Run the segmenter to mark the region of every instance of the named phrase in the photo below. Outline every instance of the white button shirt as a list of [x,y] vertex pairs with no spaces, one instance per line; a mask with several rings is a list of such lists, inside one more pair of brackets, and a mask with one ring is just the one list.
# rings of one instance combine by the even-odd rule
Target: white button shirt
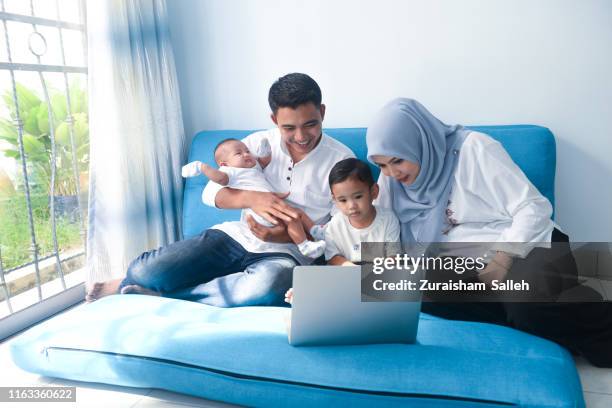
[[[352,151],[343,144],[324,134],[316,147],[298,163],[294,163],[282,139],[278,127],[268,130],[256,132],[246,137],[243,141],[251,151],[256,151],[262,139],[267,138],[270,143],[272,151],[271,163],[264,169],[264,173],[274,192],[290,193],[286,200],[289,205],[302,209],[316,224],[322,224],[328,221],[333,208],[331,193],[328,182],[329,172],[337,162],[346,158],[355,157]],[[250,252],[256,253],[267,252],[281,252],[290,254],[302,264],[312,263],[312,259],[304,257],[293,243],[281,244],[264,242],[253,235],[244,220],[244,210],[241,222],[227,222],[211,227],[225,232]],[[209,180],[202,194],[202,201],[209,206],[215,206],[216,194],[224,187]]]

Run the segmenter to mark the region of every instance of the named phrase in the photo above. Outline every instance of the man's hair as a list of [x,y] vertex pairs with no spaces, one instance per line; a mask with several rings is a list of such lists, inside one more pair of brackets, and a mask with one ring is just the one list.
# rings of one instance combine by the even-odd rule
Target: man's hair
[[217,152],[221,147],[227,143],[232,141],[236,141],[240,142],[241,141],[235,138],[226,138],[219,142],[215,147],[213,152],[213,156],[215,161],[218,165],[217,154]]
[[278,79],[270,88],[268,99],[270,107],[273,113],[276,114],[279,108],[286,107],[294,109],[301,105],[308,103],[313,103],[318,109],[321,105],[322,95],[319,85],[309,76],[302,73],[290,73]]
[[371,187],[375,184],[371,170],[367,163],[355,158],[349,158],[340,161],[335,164],[331,170],[328,178],[330,187],[331,189],[333,185],[346,181],[350,178],[355,178]]

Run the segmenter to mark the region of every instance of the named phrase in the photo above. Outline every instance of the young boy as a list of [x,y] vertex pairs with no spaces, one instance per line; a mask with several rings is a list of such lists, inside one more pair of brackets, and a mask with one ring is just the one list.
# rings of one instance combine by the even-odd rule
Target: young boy
[[[361,242],[400,242],[400,226],[398,220],[392,211],[375,207],[372,203],[377,197],[379,192],[379,187],[374,181],[370,169],[366,163],[354,158],[349,158],[340,161],[334,165],[329,175],[329,183],[335,205],[339,211],[332,218],[325,228],[325,259],[329,265],[341,265],[350,266],[361,262]],[[285,295],[287,303],[291,303],[292,295],[292,288]]]
[[[243,190],[270,192],[275,191],[267,181],[262,170],[271,162],[271,149],[267,139],[263,139],[257,150],[257,155],[253,155],[244,143],[239,140],[230,138],[222,141],[217,145],[214,151],[214,157],[216,162],[220,167],[216,169],[207,164],[196,161],[189,163],[182,168],[182,177],[193,177],[203,173],[212,181],[221,185]],[[302,211],[298,211],[300,219],[287,223],[287,231],[292,240],[297,246],[300,252],[305,256],[313,259],[323,255],[325,248],[325,240],[308,241],[306,231],[310,232],[315,223]],[[273,225],[251,210],[246,210],[258,223],[268,227]],[[316,229],[310,233],[316,235]]]

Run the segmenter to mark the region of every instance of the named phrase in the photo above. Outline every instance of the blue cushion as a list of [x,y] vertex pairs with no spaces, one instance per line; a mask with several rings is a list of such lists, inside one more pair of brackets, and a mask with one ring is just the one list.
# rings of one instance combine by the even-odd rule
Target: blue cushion
[[15,363],[23,369],[47,376],[136,387],[159,388],[237,404],[272,407],[346,406],[369,407],[378,404],[386,406],[487,406],[518,405],[528,407],[571,407],[584,406],[580,382],[571,356],[557,344],[505,327],[479,323],[448,321],[422,315],[416,345],[399,344],[298,348],[288,345],[283,318],[289,309],[249,307],[221,309],[192,302],[136,295],[114,295],[83,306],[38,325],[11,342],[10,349]]
[[[501,142],[512,158],[544,196],[550,200],[554,209],[554,182],[556,162],[555,136],[546,128],[532,125],[509,125],[507,126],[474,126],[470,128],[487,134]],[[201,192],[207,180],[204,176],[187,179],[184,194],[183,231],[186,238],[197,235],[214,224],[229,220],[238,220],[241,213],[237,210],[221,210],[205,206],[201,201]],[[213,149],[219,141],[229,137],[241,139],[254,131],[250,130],[223,130],[221,131],[206,131],[200,132],[195,136],[190,150],[189,161],[198,160],[208,163],[214,166]],[[353,150],[356,156],[362,160],[366,160],[367,154],[365,139],[366,128],[339,128],[324,130],[328,135],[340,141]],[[379,171],[375,166],[370,166],[377,178]]]

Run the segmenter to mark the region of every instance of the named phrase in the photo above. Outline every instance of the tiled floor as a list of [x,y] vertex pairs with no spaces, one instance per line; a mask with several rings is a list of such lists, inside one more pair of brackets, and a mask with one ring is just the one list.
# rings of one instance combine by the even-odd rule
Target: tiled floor
[[576,361],[583,388],[586,404],[587,402],[587,407],[607,408],[612,407],[612,369],[601,369],[593,366],[579,357]]
[[[39,376],[24,371],[15,366],[10,357],[7,344],[9,341],[0,344],[0,386],[77,386],[77,403],[52,403],[52,407],[103,407],[107,408],[122,407],[129,408],[194,407],[230,407],[231,405],[156,389],[144,389],[78,382]],[[607,408],[612,407],[612,369],[600,369],[592,366],[583,359],[578,358],[576,362],[582,383],[587,407],[600,408]],[[25,408],[24,403],[2,403],[2,408],[12,407]],[[47,403],[32,404],[28,402],[27,407],[39,406],[44,407],[51,406]]]

